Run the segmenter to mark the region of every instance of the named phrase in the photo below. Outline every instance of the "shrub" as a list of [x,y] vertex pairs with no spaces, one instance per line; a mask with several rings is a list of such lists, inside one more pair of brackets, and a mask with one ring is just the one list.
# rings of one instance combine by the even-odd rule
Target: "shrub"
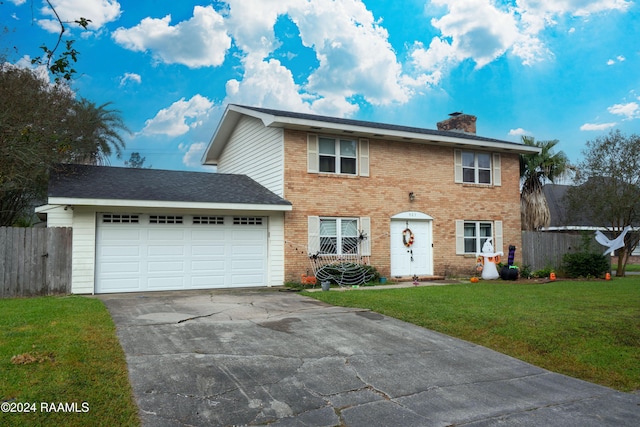
[[587,278],[592,277],[602,277],[610,268],[610,261],[606,256],[599,254],[583,252],[576,253],[568,253],[563,256],[563,261],[562,268],[566,275],[573,278],[583,277]]

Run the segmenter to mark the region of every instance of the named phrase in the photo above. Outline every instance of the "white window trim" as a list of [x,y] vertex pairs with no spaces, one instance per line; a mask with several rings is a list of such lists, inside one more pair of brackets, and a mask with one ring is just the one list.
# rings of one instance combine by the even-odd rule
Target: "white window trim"
[[[323,135],[318,137],[318,167],[320,167],[320,156],[334,157],[334,166],[335,172],[319,171],[321,173],[335,174],[340,175],[357,176],[359,171],[358,162],[358,155],[359,151],[358,142],[356,139],[345,138]],[[320,153],[320,138],[329,140],[333,140],[335,149],[334,154],[330,155]],[[341,171],[341,158],[352,159],[355,161],[355,173],[346,173]],[[343,141],[353,143],[356,152],[354,156],[341,155],[341,142]]]
[[[465,238],[464,233],[464,227],[465,223],[475,223],[478,228],[480,223],[490,223],[492,226],[492,242],[495,252],[503,252],[503,222],[499,220],[494,221],[490,220],[456,220],[455,230],[456,228],[456,255],[475,255],[476,253],[465,252],[465,247],[464,242]],[[481,252],[482,247],[481,246],[477,252]],[[478,235],[475,239],[479,239]]]
[[[472,185],[493,186],[501,186],[501,155],[498,153],[490,153],[482,151],[466,150],[455,149],[454,152],[454,179],[455,183]],[[481,153],[488,154],[490,157],[491,164],[489,169],[490,175],[490,183],[482,183],[478,182],[478,176],[480,168],[477,165],[477,154]],[[474,182],[464,182],[462,155],[463,152],[472,153],[474,154],[474,173],[475,175]]]
[[[338,219],[338,217],[331,217],[309,216],[308,219],[308,252],[309,256],[324,256],[322,255],[331,256],[336,254],[320,254],[320,219]],[[351,218],[345,217],[344,218],[340,217],[342,219],[357,220],[358,231],[364,235],[365,239],[359,241],[358,248],[358,255],[363,256],[371,256],[371,221],[370,217]]]
[[[339,139],[354,141],[356,144],[356,174],[336,172],[320,172],[319,167],[320,162],[319,143],[319,135],[315,134],[307,134],[307,169],[308,173],[319,173],[335,175],[350,176],[357,176],[366,177],[370,176],[369,161],[369,140],[363,138],[357,139],[350,139],[323,135],[322,137],[337,140],[339,145]],[[339,163],[339,157],[337,156],[336,162]],[[336,171],[340,168],[336,165]]]

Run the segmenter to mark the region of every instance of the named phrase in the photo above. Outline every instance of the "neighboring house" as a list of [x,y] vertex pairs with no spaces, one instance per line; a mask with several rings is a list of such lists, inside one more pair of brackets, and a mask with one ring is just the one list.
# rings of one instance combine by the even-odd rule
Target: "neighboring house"
[[37,214],[46,215],[48,227],[73,227],[72,258],[72,293],[98,293],[277,285],[284,281],[283,255],[284,212],[291,210],[291,204],[246,176],[224,174],[76,165],[65,165],[51,175],[47,205],[37,208]]
[[[203,157],[203,164],[217,165],[218,172],[247,175],[293,205],[293,209],[284,213],[284,277],[286,281],[299,281],[301,275],[311,271],[310,259],[327,257],[371,263],[384,277],[403,277],[444,275],[455,272],[468,273],[475,264],[475,254],[480,251],[485,240],[491,236],[496,251],[506,252],[509,245],[521,246],[519,171],[519,154],[539,152],[539,148],[475,135],[475,116],[458,114],[438,124],[438,130],[433,130],[233,105],[229,105]],[[522,258],[516,251],[516,261]]]
[[[597,224],[589,217],[589,213],[584,211],[579,215],[573,215],[570,221],[567,212],[567,206],[564,200],[567,191],[571,186],[567,185],[553,184],[547,184],[543,186],[543,190],[550,212],[550,226],[541,231],[564,232],[577,233],[586,231],[594,233],[594,244],[598,245],[595,241],[595,231],[601,231],[607,234],[607,228],[601,224]],[[640,245],[638,245],[631,255],[635,257],[640,256]]]

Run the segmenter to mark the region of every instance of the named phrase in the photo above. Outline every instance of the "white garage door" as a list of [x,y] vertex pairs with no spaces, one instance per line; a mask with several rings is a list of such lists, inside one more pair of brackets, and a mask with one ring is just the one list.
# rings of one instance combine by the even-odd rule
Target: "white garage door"
[[267,257],[267,219],[260,217],[177,215],[120,214],[98,214],[96,249],[96,293],[126,292],[241,287],[266,285]]

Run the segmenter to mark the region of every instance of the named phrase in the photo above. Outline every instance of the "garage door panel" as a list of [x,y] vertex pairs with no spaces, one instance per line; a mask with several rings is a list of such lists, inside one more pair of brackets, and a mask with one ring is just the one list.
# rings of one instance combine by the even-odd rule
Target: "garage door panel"
[[219,257],[223,257],[225,254],[225,244],[210,244],[208,245],[195,245],[191,246],[191,255],[194,256]]
[[147,253],[149,257],[166,257],[177,256],[182,257],[185,253],[185,249],[184,245],[180,246],[174,245],[167,245],[149,244]]
[[171,277],[148,277],[148,290],[177,290],[184,289],[184,281],[183,277],[179,276],[175,276]]
[[219,274],[225,270],[225,260],[205,260],[201,261],[191,261],[191,269],[192,273],[197,274],[209,273],[212,274]]
[[170,241],[175,242],[177,241],[184,242],[185,238],[185,230],[177,229],[161,225],[153,225],[151,229],[148,230],[148,241]]
[[[181,222],[161,222],[155,219],[161,216],[136,215],[139,221],[129,223],[103,222],[98,217],[96,261],[96,292],[125,292],[130,291],[195,289],[254,286],[266,286],[267,256],[267,223],[263,218],[243,217],[238,221],[233,217],[215,217],[181,216]],[[117,214],[110,214],[114,219]]]
[[104,262],[102,270],[103,274],[107,275],[117,275],[126,277],[130,273],[140,273],[140,262],[131,262],[119,261],[117,262]]
[[132,240],[139,240],[141,236],[141,231],[132,227],[129,229],[123,229],[121,225],[102,225],[100,232],[100,236],[103,242],[128,242]]
[[128,257],[138,257],[140,254],[140,247],[138,246],[112,245],[114,246],[102,246],[100,249],[100,254],[104,257],[124,259]]
[[135,292],[141,290],[140,279],[128,277],[130,278],[121,278],[105,279],[101,281],[100,292]]

